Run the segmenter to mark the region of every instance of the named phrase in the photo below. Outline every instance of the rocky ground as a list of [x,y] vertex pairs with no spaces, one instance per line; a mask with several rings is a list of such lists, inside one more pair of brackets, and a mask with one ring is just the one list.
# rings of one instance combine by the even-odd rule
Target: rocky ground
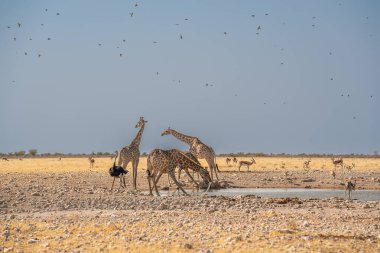
[[[65,172],[60,173],[9,173],[1,175],[0,194],[0,252],[120,252],[124,251],[195,252],[268,251],[379,252],[380,232],[380,201],[351,201],[338,198],[302,200],[304,199],[262,198],[255,196],[212,197],[206,196],[180,196],[152,197],[147,195],[147,183],[144,173],[139,173],[139,191],[132,191],[129,180],[127,189],[121,189],[116,181],[114,191],[110,191],[112,180],[105,172]],[[341,184],[348,175],[338,174],[334,181],[328,172],[314,171],[308,173],[301,171],[269,172],[226,172],[221,174],[221,179],[233,187],[279,187],[344,188]],[[356,172],[354,176],[357,180],[358,188],[367,189],[380,189],[380,172]],[[167,186],[167,179],[164,175],[159,184],[162,188]]]

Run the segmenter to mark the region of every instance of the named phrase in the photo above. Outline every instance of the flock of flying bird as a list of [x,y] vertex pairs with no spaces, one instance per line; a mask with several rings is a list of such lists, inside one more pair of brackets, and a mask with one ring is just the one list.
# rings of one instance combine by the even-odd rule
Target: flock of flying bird
[[[258,25],[256,28],[256,35],[259,35],[261,30],[262,30],[262,25]],[[214,84],[212,84],[208,82],[204,83],[204,87],[214,87]],[[18,29],[22,29],[22,24],[20,21],[16,24]],[[133,18],[135,14],[135,12],[131,11],[133,12],[129,12],[129,17]],[[183,41],[184,37],[182,34],[179,34],[179,39]],[[181,80],[173,80],[173,82],[175,82],[179,84],[181,84]],[[133,4],[134,8],[140,7],[138,3]],[[342,92],[341,97],[346,97],[344,96],[350,97],[350,94],[344,95]],[[118,56],[123,58],[124,54],[120,52]],[[42,53],[37,53],[38,58],[42,57]],[[230,34],[226,31],[222,32],[226,36]],[[49,42],[50,41],[52,40],[50,36],[46,38]],[[56,12],[55,14],[56,16],[60,16],[60,12]],[[251,14],[251,18],[255,18],[256,16],[255,14]],[[17,41],[17,37],[12,37],[13,41]],[[25,50],[24,55],[26,56],[30,55]],[[187,18],[184,18],[184,21],[188,21],[191,19]],[[99,48],[100,47],[104,45],[101,43],[98,43]],[[43,10],[47,13],[49,10],[46,8]],[[7,28],[10,29],[13,27],[9,25],[8,24]],[[125,38],[121,41],[126,44],[126,42]],[[317,26],[314,23],[310,26],[315,27]],[[335,79],[331,76],[330,81],[332,81]],[[372,99],[375,97],[371,94],[370,99]],[[317,16],[313,16],[312,19],[315,20]],[[153,43],[156,44],[159,42],[155,40]],[[329,52],[330,57],[334,53],[330,52]],[[269,13],[265,13],[265,16],[269,16]],[[121,46],[115,46],[118,50]],[[157,70],[156,74],[157,76],[160,74]],[[268,102],[262,102],[265,106]],[[174,25],[179,26],[179,22]],[[279,64],[284,65],[284,61]],[[42,28],[44,25],[42,22],[41,24]],[[15,83],[15,80],[12,80],[12,83]],[[281,47],[281,51],[285,50]],[[235,92],[234,96],[236,97],[237,95]],[[352,119],[356,119],[355,115]],[[370,18],[367,15],[366,19]],[[281,104],[286,104],[286,101]],[[30,41],[33,38],[29,38]],[[341,3],[338,4],[341,6]],[[285,24],[285,22],[282,23]]]

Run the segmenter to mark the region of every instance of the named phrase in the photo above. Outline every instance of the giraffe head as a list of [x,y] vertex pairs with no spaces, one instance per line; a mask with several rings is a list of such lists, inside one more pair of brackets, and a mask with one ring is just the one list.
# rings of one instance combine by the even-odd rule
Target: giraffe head
[[169,126],[168,129],[164,130],[161,135],[162,136],[171,134],[171,130]]
[[140,118],[136,125],[135,124],[135,128],[142,128],[140,127],[144,126],[145,122],[146,123],[148,122],[144,120],[144,117],[140,117]]
[[205,183],[207,184],[211,182],[212,182],[210,175],[207,169],[200,169],[199,171],[200,175]]

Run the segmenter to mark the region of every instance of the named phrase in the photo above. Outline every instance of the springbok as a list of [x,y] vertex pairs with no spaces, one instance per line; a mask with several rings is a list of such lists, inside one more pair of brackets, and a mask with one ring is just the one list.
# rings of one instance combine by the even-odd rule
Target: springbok
[[251,161],[240,161],[239,164],[239,171],[240,173],[240,169],[243,165],[247,166],[247,171],[249,171],[249,166],[253,164],[257,164],[256,163],[254,158],[251,158]]
[[309,164],[310,166],[311,159],[309,158],[308,160],[304,161],[303,168],[303,169],[308,170],[310,169]]
[[340,165],[343,169],[343,159],[342,157],[336,158],[332,157],[334,158],[331,158],[333,165],[334,163],[334,165],[335,170],[338,165]]
[[345,187],[345,199],[347,196],[347,190],[348,192],[348,199],[352,199],[352,190],[355,190],[356,184],[356,178],[353,183],[352,181],[351,183],[351,179],[348,179],[350,180],[346,182]]
[[226,163],[228,166],[231,161],[231,158],[227,157],[226,159]]

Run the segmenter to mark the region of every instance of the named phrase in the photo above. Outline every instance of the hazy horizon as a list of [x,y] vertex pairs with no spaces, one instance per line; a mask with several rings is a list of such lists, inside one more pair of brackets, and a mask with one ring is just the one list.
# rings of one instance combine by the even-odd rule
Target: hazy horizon
[[40,153],[76,153],[111,152],[131,143],[138,130],[134,127],[141,115],[148,121],[140,146],[141,153],[157,148],[177,148],[185,150],[189,148],[171,136],[161,136],[161,132],[170,127],[185,134],[198,137],[218,153],[251,152],[300,154],[298,153],[371,154],[380,148],[379,118],[380,98],[380,2],[375,0],[359,1],[216,1],[94,1],[17,1],[5,0],[0,2],[0,154],[35,148]]

